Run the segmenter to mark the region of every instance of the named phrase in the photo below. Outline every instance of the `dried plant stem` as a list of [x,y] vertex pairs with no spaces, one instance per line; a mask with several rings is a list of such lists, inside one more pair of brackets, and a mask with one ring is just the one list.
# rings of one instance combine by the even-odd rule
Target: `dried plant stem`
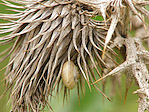
[[[114,69],[109,73],[103,77],[93,83],[93,84],[98,82],[99,81],[104,79],[109,76],[113,76],[118,74],[117,73],[127,70],[130,72],[126,72],[130,79],[129,80],[132,78],[135,78],[138,83],[138,84],[140,88],[136,91],[133,93],[137,93],[139,97],[139,105],[138,112],[145,112],[143,111],[148,110],[149,104],[149,73],[147,69],[147,65],[144,64],[144,58],[137,54],[137,53],[144,52],[144,50],[145,50],[140,39],[136,37],[137,38],[133,38],[129,37],[130,38],[125,39],[126,52],[127,56],[126,57],[126,61]],[[144,57],[148,57],[148,51],[145,51],[147,53],[144,53]],[[145,58],[148,59],[149,61],[149,58]],[[126,81],[128,81],[127,79]]]

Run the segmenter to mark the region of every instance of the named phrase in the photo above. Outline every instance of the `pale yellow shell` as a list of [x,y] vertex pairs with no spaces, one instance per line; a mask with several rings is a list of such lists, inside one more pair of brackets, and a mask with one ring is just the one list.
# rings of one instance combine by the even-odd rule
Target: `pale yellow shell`
[[73,89],[78,81],[78,80],[80,77],[80,75],[77,67],[72,61],[68,62],[68,61],[64,63],[62,70],[62,76],[63,84],[69,89]]

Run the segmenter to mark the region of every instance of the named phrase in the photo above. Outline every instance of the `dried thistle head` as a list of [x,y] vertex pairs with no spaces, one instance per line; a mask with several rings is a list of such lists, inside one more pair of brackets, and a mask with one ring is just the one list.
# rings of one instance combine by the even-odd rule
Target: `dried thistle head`
[[[9,34],[0,38],[1,41],[0,44],[6,44],[14,42],[13,46],[7,49],[9,52],[1,61],[11,55],[10,60],[7,66],[6,73],[6,77],[7,87],[12,89],[11,97],[12,105],[12,111],[38,111],[43,108],[48,104],[48,96],[52,97],[53,90],[54,91],[58,92],[64,87],[64,96],[67,96],[67,92],[69,89],[65,87],[61,79],[61,75],[63,70],[64,63],[72,63],[77,66],[81,77],[77,84],[77,89],[84,91],[84,81],[85,79],[90,89],[91,83],[102,77],[112,69],[119,65],[117,63],[114,59],[117,55],[110,45],[115,44],[111,40],[112,35],[115,36],[119,35],[123,37],[127,35],[125,25],[121,24],[121,17],[125,20],[121,15],[125,16],[129,13],[124,12],[127,11],[122,4],[124,3],[130,6],[133,12],[137,13],[133,6],[132,2],[128,0],[123,1],[119,0],[96,1],[74,0],[41,0],[33,1],[35,0],[27,1],[29,0],[12,1],[23,5],[15,5],[9,1],[2,0],[4,4],[15,9],[10,9],[13,11],[19,13],[15,14],[0,14],[0,17],[9,21],[9,23],[0,24],[1,28],[5,28],[0,31],[1,34],[9,33]],[[91,18],[97,15],[102,15],[105,20],[101,21],[92,20]],[[94,88],[101,92],[97,86],[98,85],[93,84]],[[104,59],[101,57],[102,53],[106,53],[102,55],[105,55]],[[125,27],[119,31],[118,27]],[[94,68],[98,75],[99,76],[95,75]],[[113,63],[111,67],[108,62]],[[107,47],[107,53],[104,52]],[[139,3],[138,7],[141,5]],[[125,21],[126,23],[129,21]],[[98,4],[94,3],[97,2]]]

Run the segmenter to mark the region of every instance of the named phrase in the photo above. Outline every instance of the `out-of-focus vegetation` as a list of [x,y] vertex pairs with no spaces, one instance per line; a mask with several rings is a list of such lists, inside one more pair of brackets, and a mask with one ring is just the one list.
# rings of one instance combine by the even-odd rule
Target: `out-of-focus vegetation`
[[[70,100],[66,103],[66,101],[64,106],[63,107],[63,102],[62,95],[59,95],[59,97],[53,98],[51,104],[52,102],[51,106],[52,106],[54,111],[57,112],[137,112],[137,105],[138,107],[137,100],[137,95],[133,95],[132,93],[136,88],[136,86],[132,86],[128,92],[127,100],[125,105],[124,102],[125,89],[121,89],[121,93],[120,91],[117,91],[116,95],[112,97],[112,102],[110,102],[106,99],[103,100],[103,99],[102,95],[97,93],[93,88],[91,93],[86,84],[86,93],[84,97],[81,97],[80,101],[80,105],[77,97],[77,91],[75,90],[72,91],[70,96]],[[110,93],[110,86],[108,85],[107,84],[106,93],[109,97]],[[123,75],[122,80],[123,78],[122,87],[123,88],[125,88],[125,81],[124,83],[125,78]]]
[[[118,90],[118,88],[117,88],[117,92],[115,96],[114,97],[113,95],[112,102],[110,102],[106,99],[103,100],[103,96],[102,95],[97,93],[94,88],[90,91],[86,84],[86,91],[85,96],[81,96],[80,99],[80,104],[79,102],[77,94],[77,90],[75,89],[71,91],[70,100],[68,97],[68,101],[63,103],[63,95],[62,97],[63,91],[58,95],[53,97],[53,98],[50,102],[52,109],[53,107],[54,112],[137,112],[137,105],[138,107],[137,99],[138,99],[137,95],[131,93],[137,89],[136,83],[132,84],[131,88],[129,89],[127,97],[126,104],[124,104],[125,86],[125,78],[126,77],[122,76],[122,85],[121,90]],[[5,96],[0,99],[0,112],[9,112],[10,108],[10,106],[11,105],[7,104],[8,98],[8,92]],[[2,71],[0,71],[0,94],[1,96],[4,91],[4,81],[2,81],[4,78],[4,72],[5,70]],[[10,11],[6,11],[5,9],[7,8],[2,5],[0,5],[0,13],[13,13]],[[105,92],[107,96],[110,96],[110,86],[108,83],[106,86],[106,92]],[[2,69],[8,63],[8,59],[7,59],[1,63],[0,64],[0,69]],[[9,46],[0,46],[0,51],[4,50],[4,49]],[[1,19],[0,22],[3,22]],[[147,8],[149,8],[148,6]]]

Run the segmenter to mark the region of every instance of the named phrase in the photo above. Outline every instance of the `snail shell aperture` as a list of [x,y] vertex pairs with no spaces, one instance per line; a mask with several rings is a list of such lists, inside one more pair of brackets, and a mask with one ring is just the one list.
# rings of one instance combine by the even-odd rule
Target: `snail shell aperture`
[[78,81],[78,80],[80,77],[80,75],[77,67],[72,61],[68,61],[64,63],[62,70],[62,75],[61,73],[62,77],[63,83],[68,89],[73,89]]

